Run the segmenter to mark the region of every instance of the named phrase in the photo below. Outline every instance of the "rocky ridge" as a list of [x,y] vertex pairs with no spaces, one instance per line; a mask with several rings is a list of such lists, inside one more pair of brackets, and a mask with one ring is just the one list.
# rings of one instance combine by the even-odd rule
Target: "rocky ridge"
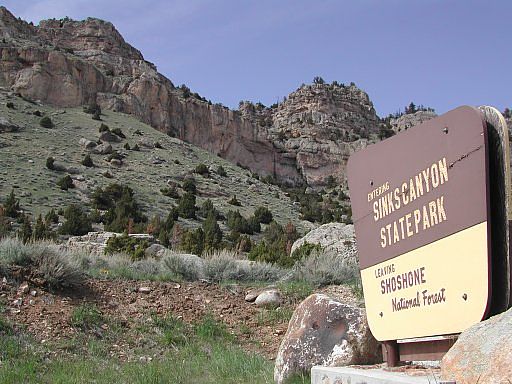
[[378,132],[380,121],[367,94],[354,85],[332,84],[313,84],[300,87],[283,102],[270,108],[257,104],[241,103],[239,110],[231,110],[219,104],[212,104],[184,87],[178,88],[168,79],[159,73],[153,64],[145,60],[139,51],[127,43],[111,23],[92,18],[81,21],[67,19],[41,21],[37,27],[16,18],[4,7],[0,7],[0,86],[9,87],[24,97],[60,107],[72,107],[95,103],[106,109],[130,114],[159,130],[198,146],[262,175],[269,175],[288,184],[306,183],[312,186],[324,185],[329,175],[344,182],[346,161],[351,153],[367,145],[369,138]]

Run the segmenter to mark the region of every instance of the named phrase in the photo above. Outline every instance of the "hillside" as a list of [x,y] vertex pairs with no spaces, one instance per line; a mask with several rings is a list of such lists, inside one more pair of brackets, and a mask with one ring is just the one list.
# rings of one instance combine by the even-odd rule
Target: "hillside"
[[0,7],[0,55],[0,85],[11,89],[25,97],[59,107],[76,107],[96,103],[103,109],[127,113],[161,131],[207,150],[236,164],[240,164],[263,176],[269,176],[290,185],[305,184],[316,187],[325,185],[330,176],[341,182],[345,181],[344,169],[349,155],[375,138],[381,125],[368,95],[353,84],[324,84],[320,78],[311,85],[303,85],[283,102],[270,107],[241,101],[240,110],[231,110],[219,104],[214,104],[184,86],[178,87],[157,71],[155,65],[146,61],[138,50],[128,44],[111,23],[92,18],[82,21],[67,19],[41,21],[37,27],[15,17],[4,7]]
[[[44,214],[52,208],[56,209],[63,208],[72,203],[86,205],[95,189],[114,183],[129,185],[135,192],[135,197],[145,214],[150,218],[154,215],[165,217],[178,200],[163,195],[160,190],[175,185],[180,196],[184,193],[181,187],[185,178],[194,178],[198,189],[196,205],[200,207],[206,199],[210,199],[218,210],[225,213],[229,210],[238,209],[245,216],[251,215],[257,206],[266,206],[271,210],[276,221],[283,225],[291,220],[302,232],[308,225],[299,219],[298,206],[294,205],[288,196],[276,186],[264,183],[253,177],[250,172],[206,151],[160,132],[126,114],[109,111],[102,112],[100,121],[93,120],[91,115],[78,108],[57,109],[25,100],[5,90],[0,90],[0,185],[0,202],[4,202],[12,189],[20,200],[20,208],[35,217],[40,213]],[[113,153],[118,153],[123,160],[108,161],[112,154],[96,154],[94,149],[87,149],[79,140],[84,139],[97,142],[100,136],[99,128],[103,123],[112,130],[119,129],[127,137],[123,139],[111,134],[117,142],[110,142]],[[59,188],[56,182],[68,174],[72,177],[75,188],[66,191]],[[203,176],[193,172],[200,163],[210,168],[209,176]],[[45,129],[40,124],[43,115],[48,115],[55,126]],[[91,156],[95,167],[86,167],[81,163],[87,153]],[[56,170],[47,169],[46,162],[49,157],[54,157]],[[235,195],[242,204],[238,208],[227,202]],[[187,226],[196,226],[192,220],[179,219]],[[218,167],[223,167],[226,172],[226,177],[218,174]],[[126,143],[132,148],[137,144],[141,150],[125,149]],[[110,144],[104,140],[104,146]]]

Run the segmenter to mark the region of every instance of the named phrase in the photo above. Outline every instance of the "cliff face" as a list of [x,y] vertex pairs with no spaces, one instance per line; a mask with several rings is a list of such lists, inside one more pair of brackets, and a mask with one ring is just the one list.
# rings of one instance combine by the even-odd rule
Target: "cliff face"
[[286,101],[272,108],[268,108],[250,103],[242,103],[239,110],[230,110],[220,105],[213,105],[183,89],[174,87],[171,81],[159,73],[153,64],[144,60],[141,53],[127,43],[111,23],[91,18],[84,21],[75,21],[67,19],[42,21],[37,27],[15,18],[5,7],[0,7],[0,85],[11,89],[25,97],[62,107],[68,107],[96,103],[103,108],[131,114],[159,130],[208,150],[263,175],[271,175],[279,180],[293,184],[306,182],[310,186],[321,186],[330,175],[344,181],[344,171],[348,155],[367,144],[367,138],[378,131],[379,121],[367,94],[353,85],[319,84],[303,86],[288,96]]

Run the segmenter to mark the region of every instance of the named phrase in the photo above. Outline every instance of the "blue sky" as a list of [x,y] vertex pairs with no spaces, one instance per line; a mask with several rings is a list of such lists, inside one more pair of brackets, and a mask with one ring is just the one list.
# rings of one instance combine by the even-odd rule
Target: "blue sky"
[[236,109],[240,100],[260,101],[269,105],[281,99],[304,83],[310,83],[315,76],[322,76],[326,81],[353,82],[368,93],[379,115],[383,116],[401,109],[411,101],[435,108],[439,114],[461,105],[493,105],[501,109],[511,107],[512,33],[512,1],[434,0],[318,0],[314,1],[270,0],[249,1],[243,0],[101,0],[9,0],[0,2],[17,16],[37,24],[40,19],[68,16],[76,20],[92,16],[111,21],[128,41],[142,52],[146,59],[156,64],[160,72],[170,78],[175,85],[186,84],[194,91],[211,100]]

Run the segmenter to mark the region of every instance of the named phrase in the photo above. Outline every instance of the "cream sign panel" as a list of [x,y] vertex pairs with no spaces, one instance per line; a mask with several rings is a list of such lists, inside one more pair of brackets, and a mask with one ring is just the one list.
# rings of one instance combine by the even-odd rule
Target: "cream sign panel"
[[446,334],[460,332],[483,318],[487,309],[489,289],[488,219],[486,145],[486,133],[480,112],[470,107],[462,107],[354,154],[350,159],[348,168],[349,184],[368,319],[372,332],[379,341]]

